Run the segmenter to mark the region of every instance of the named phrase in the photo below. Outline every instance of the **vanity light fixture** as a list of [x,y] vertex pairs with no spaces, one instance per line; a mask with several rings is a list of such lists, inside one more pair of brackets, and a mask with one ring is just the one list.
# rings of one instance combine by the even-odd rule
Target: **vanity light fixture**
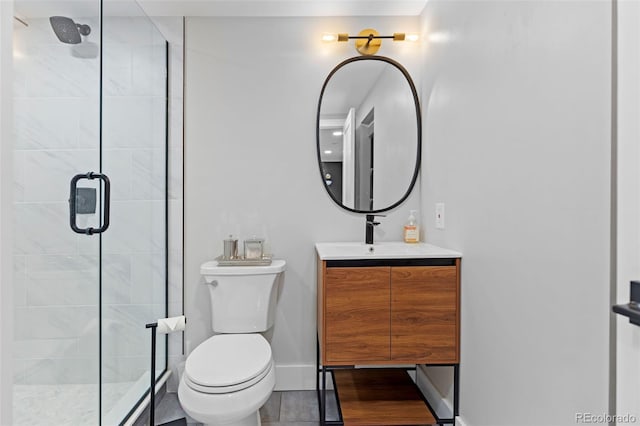
[[322,40],[326,42],[346,42],[349,40],[355,40],[355,47],[358,52],[363,55],[373,55],[377,53],[381,45],[383,39],[391,39],[394,41],[417,41],[419,37],[415,34],[395,33],[389,36],[382,36],[374,29],[364,29],[354,37],[346,33],[332,34],[326,33],[322,35]]

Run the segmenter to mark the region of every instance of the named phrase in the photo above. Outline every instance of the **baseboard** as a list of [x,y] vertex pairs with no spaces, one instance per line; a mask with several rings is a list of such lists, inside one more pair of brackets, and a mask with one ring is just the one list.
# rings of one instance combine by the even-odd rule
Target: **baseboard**
[[316,386],[316,377],[315,379],[316,368],[315,364],[310,365],[304,364],[292,364],[288,365],[276,365],[276,391],[301,390],[315,390]]
[[470,426],[459,416],[458,415],[455,419],[456,425],[457,426]]
[[451,418],[453,415],[453,409],[451,401],[443,397],[443,396],[431,382],[426,373],[422,370],[423,366],[421,364],[416,370],[416,383],[427,399],[436,413],[442,418]]

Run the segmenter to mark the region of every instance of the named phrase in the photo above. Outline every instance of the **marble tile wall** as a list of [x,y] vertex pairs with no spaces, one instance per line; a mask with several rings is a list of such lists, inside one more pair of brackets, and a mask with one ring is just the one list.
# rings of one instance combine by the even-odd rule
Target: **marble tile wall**
[[[47,19],[31,19],[28,27],[17,29],[15,35],[16,60],[15,109],[15,231],[14,264],[16,304],[15,340],[16,384],[96,383],[98,375],[97,361],[99,314],[98,264],[99,238],[71,233],[68,222],[69,179],[75,174],[99,169],[100,96],[98,59],[74,58],[69,47],[56,39]],[[105,18],[103,40],[103,147],[102,168],[112,181],[111,227],[103,236],[103,379],[107,382],[135,381],[148,369],[149,335],[143,324],[165,316],[165,130],[167,115],[165,93],[166,58],[165,41],[146,18]],[[181,215],[181,168],[178,180],[171,179],[170,211]],[[177,302],[181,313],[181,273],[173,272],[170,291],[180,296]],[[78,19],[95,29],[88,39],[96,42],[99,34],[97,19]],[[180,267],[182,244],[180,235],[179,247],[170,251],[172,265]],[[181,144],[170,148],[170,166],[182,165],[181,159],[172,158],[175,153],[182,155]],[[164,363],[164,339],[159,339],[159,362]]]
[[[28,27],[16,27],[14,34],[14,112],[15,227],[14,254],[15,322],[14,333],[15,383],[19,385],[71,383],[96,383],[98,372],[96,352],[98,332],[98,238],[82,241],[84,237],[71,232],[68,222],[69,179],[75,174],[99,169],[99,58],[79,59],[71,55],[71,46],[60,43],[56,38],[47,19],[30,19]],[[98,29],[98,19],[84,19],[93,28]],[[88,38],[95,42],[97,31]]]

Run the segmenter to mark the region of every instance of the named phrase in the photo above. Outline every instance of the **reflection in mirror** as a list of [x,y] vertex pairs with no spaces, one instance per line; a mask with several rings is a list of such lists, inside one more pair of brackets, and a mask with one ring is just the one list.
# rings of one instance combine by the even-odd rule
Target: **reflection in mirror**
[[407,197],[415,181],[419,167],[420,138],[419,107],[415,89],[406,70],[390,59],[376,56],[352,58],[337,66],[328,77],[321,95],[318,114],[318,156],[324,184],[333,200],[348,210],[363,212],[379,212],[395,207]]

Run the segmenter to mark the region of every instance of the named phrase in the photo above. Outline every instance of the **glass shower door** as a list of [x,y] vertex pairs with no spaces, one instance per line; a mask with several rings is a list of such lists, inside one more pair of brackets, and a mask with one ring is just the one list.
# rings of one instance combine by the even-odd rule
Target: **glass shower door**
[[[33,2],[29,0],[16,0],[15,7],[18,17],[14,31],[14,101],[15,123],[14,158],[15,181],[14,300],[15,317],[14,350],[14,425],[119,425],[149,389],[150,335],[144,324],[166,316],[166,186],[167,52],[165,40],[133,0],[114,2],[94,0]],[[157,339],[157,377],[166,369],[166,338]],[[110,203],[107,217],[106,179],[110,181]],[[102,235],[97,231],[108,223],[108,228]]]
[[[71,8],[68,3],[52,1],[39,7],[26,0],[15,0],[15,10],[20,19],[14,22],[14,228],[14,365],[13,425],[63,425],[96,424],[100,409],[99,364],[98,352],[100,333],[100,236],[74,233],[70,226],[70,180],[75,175],[100,170],[100,4],[98,0],[78,2]],[[94,194],[96,199],[77,211],[76,223],[79,228],[100,227],[100,193],[97,182],[83,179],[77,183],[85,195]]]
[[[102,236],[102,415],[103,425],[118,424],[148,391],[150,378],[150,332],[144,325],[165,317],[167,312],[167,132],[167,43],[151,21],[140,9],[134,0],[103,3],[102,38],[102,171],[110,177],[112,182],[110,230]],[[166,369],[166,336],[158,336],[156,355],[157,377]]]

